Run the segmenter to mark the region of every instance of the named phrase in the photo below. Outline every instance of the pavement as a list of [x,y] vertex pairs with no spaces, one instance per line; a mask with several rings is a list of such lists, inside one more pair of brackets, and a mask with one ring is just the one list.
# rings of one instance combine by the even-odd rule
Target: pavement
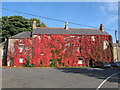
[[[116,69],[108,68],[109,69],[91,68],[2,68],[2,88],[94,88],[96,90],[99,85],[108,77],[113,74],[118,72],[120,70]],[[116,74],[108,79],[101,87],[102,88],[120,88],[119,86],[120,80],[119,76],[120,74]]]

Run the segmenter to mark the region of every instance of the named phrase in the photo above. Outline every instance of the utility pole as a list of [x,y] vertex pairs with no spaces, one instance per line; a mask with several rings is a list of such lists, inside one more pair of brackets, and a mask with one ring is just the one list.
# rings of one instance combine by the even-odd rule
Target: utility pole
[[119,57],[118,59],[118,45],[119,43],[117,30],[115,30],[115,35],[116,43],[116,47],[117,59],[116,61],[118,61]]

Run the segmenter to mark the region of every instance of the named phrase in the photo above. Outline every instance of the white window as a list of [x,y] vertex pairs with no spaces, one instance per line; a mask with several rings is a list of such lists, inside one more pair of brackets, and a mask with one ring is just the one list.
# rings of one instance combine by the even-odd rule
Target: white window
[[21,42],[24,41],[20,39],[19,41]]
[[83,60],[78,60],[78,64],[83,64],[82,61]]
[[19,63],[23,63],[23,60],[25,59],[21,58],[20,57]]
[[105,41],[103,43],[103,49],[107,49],[108,45],[108,43],[109,42]]
[[67,37],[64,37],[64,39],[67,39]]
[[33,35],[33,37],[37,37],[37,35]]
[[7,61],[7,66],[10,66],[10,60]]
[[70,46],[70,43],[66,43],[68,44],[65,44],[65,46]]
[[50,60],[50,64],[52,64],[52,60]]
[[3,50],[1,50],[1,54],[3,57]]
[[24,44],[20,44],[19,46],[20,52],[22,52],[24,48]]
[[23,50],[23,48],[19,47],[21,53]]
[[[38,36],[39,39],[42,39],[42,37],[41,36]],[[36,36],[37,37],[37,36]]]
[[74,36],[69,36],[72,37],[76,37]]
[[44,53],[39,54],[42,55],[44,55]]
[[91,36],[92,41],[95,41],[95,37],[93,36]]

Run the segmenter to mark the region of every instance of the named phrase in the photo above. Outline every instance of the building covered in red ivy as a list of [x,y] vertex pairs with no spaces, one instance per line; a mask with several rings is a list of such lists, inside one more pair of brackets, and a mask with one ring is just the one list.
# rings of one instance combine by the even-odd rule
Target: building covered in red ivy
[[104,29],[104,27],[101,23],[100,28],[101,29],[91,29],[85,28],[87,29],[79,28],[68,28],[68,26],[67,22],[65,28],[50,28],[36,27],[35,24],[37,22],[34,22],[33,27],[33,31],[31,32],[22,32],[9,38],[8,47],[7,57],[7,61],[3,61],[6,62],[7,62],[7,66],[16,67],[21,67],[28,66],[33,67],[31,66],[38,67],[47,67],[51,66],[60,67],[69,66],[67,67],[74,66],[88,66],[96,61],[109,62],[113,61],[113,49],[112,36],[107,33]]

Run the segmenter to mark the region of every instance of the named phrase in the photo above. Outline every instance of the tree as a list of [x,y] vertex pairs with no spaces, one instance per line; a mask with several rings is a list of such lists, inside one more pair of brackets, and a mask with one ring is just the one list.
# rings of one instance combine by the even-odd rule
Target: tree
[[2,38],[4,39],[12,36],[21,32],[26,31],[32,31],[32,25],[34,20],[38,21],[37,22],[37,26],[39,27],[43,26],[41,27],[46,27],[46,25],[38,19],[36,18],[34,18],[28,19],[21,16],[3,16],[1,21],[2,23]]

